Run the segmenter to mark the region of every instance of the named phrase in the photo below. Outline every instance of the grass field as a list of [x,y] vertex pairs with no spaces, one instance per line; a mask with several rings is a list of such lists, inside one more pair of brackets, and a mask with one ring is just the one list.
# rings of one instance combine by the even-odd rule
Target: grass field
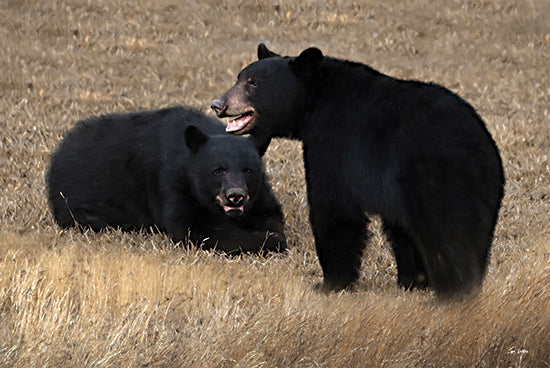
[[[330,1],[146,0],[50,0],[28,1],[4,0],[0,3],[0,367],[550,367],[550,2],[546,0],[429,1],[425,0],[369,2]],[[300,143],[275,139],[265,157],[266,166],[285,213],[290,250],[287,255],[229,257],[173,244],[166,236],[112,231],[96,233],[60,230],[54,223],[45,198],[44,174],[52,151],[75,121],[95,114],[189,104],[207,111],[211,101],[232,85],[240,68],[254,60],[257,43],[264,42],[274,51],[293,55],[313,44],[329,55],[363,62],[393,76],[439,82],[468,100],[484,118],[502,153],[507,182],[488,273],[481,295],[463,302],[439,303],[430,291],[404,292],[397,287],[395,263],[377,220],[371,225],[374,236],[366,252],[361,277],[354,292],[319,294],[312,288],[322,277],[310,231]]]

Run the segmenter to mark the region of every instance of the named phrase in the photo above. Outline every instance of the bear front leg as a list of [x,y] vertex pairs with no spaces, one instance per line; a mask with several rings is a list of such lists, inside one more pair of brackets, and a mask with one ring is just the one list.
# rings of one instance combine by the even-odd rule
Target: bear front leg
[[209,239],[206,245],[208,247],[212,247],[230,254],[233,253],[267,251],[282,251],[286,249],[286,239],[283,232],[275,232],[270,229],[260,230],[251,230],[245,229],[233,224],[224,224],[224,225],[208,231]]
[[257,232],[265,235],[267,232],[269,235],[264,242],[262,249],[270,251],[283,251],[287,249],[286,236],[284,232],[284,223],[282,211],[274,196],[264,195],[261,202],[256,205],[255,212],[249,216],[250,218],[248,223],[242,226],[250,231]]
[[426,289],[429,285],[428,273],[425,268],[424,262],[417,245],[401,226],[390,223],[384,219],[384,231],[391,243],[395,258],[398,272],[398,282],[399,286],[407,290],[411,290],[416,288],[421,289]]
[[325,291],[331,290],[336,291],[342,290],[348,287],[358,279],[361,262],[361,258],[367,237],[366,218],[361,213],[354,220],[350,217],[329,211],[312,211],[311,216],[312,227],[315,240],[315,245],[324,276],[324,281],[320,288]]

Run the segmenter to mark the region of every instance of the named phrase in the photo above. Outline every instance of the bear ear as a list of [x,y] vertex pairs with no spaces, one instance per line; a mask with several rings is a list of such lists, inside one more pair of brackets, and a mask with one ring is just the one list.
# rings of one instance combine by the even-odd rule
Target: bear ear
[[185,142],[188,147],[195,155],[201,147],[208,141],[208,137],[197,127],[193,125],[189,125],[184,132]]
[[289,63],[291,67],[296,74],[300,76],[310,76],[316,72],[318,68],[319,64],[323,58],[323,53],[318,48],[312,47],[301,52],[300,55],[295,58],[290,60]]
[[257,55],[259,60],[267,58],[276,57],[277,57],[281,56],[269,50],[264,43],[260,43],[258,46],[258,48]]

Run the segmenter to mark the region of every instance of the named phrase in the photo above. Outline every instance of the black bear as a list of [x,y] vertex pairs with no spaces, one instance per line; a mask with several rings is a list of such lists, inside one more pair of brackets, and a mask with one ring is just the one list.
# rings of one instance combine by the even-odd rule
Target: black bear
[[211,104],[218,117],[230,117],[226,131],[236,134],[248,133],[256,138],[260,151],[264,152],[273,136],[302,140],[311,221],[317,252],[324,275],[323,290],[339,290],[347,287],[357,278],[367,233],[365,224],[368,214],[379,214],[392,245],[398,271],[398,283],[407,289],[431,287],[441,296],[462,295],[479,288],[484,278],[504,187],[504,178],[501,159],[496,145],[482,120],[473,108],[458,96],[440,85],[390,77],[360,63],[324,56],[318,48],[308,48],[296,57],[281,57],[260,44],[258,48],[258,60],[241,71],[234,86]]
[[244,251],[281,250],[286,248],[282,210],[267,181],[262,161],[252,138],[239,137],[225,133],[225,126],[219,121],[191,108],[180,106],[153,111],[106,115],[82,121],[69,131],[59,148],[53,155],[47,177],[49,200],[55,219],[60,226],[67,227],[77,224],[97,231],[108,226],[128,230],[143,228],[165,231],[176,241],[188,239],[229,253]]

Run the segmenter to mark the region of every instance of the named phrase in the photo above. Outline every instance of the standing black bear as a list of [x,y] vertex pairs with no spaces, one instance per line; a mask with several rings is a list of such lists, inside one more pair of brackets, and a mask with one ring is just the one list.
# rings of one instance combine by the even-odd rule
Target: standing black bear
[[97,230],[109,226],[127,230],[139,228],[156,228],[165,231],[177,241],[186,239],[189,233],[193,242],[203,242],[204,247],[215,247],[226,252],[266,250],[283,250],[286,246],[281,208],[266,180],[262,162],[253,140],[224,133],[225,126],[219,121],[190,108],[176,107],[155,111],[108,115],[79,122],[68,134],[53,157],[47,177],[50,204],[56,221],[64,228],[77,224]]
[[358,277],[361,256],[367,235],[365,223],[369,213],[379,214],[392,244],[397,264],[399,285],[408,288],[432,286],[440,296],[449,296],[471,291],[481,285],[486,269],[494,230],[503,193],[504,178],[501,159],[496,145],[481,119],[471,106],[455,94],[439,85],[398,79],[387,76],[363,64],[327,57],[317,48],[309,48],[296,57],[281,57],[260,44],[258,48],[258,60],[240,72],[236,84],[211,105],[219,117],[231,117],[226,130],[235,134],[249,133],[255,137],[262,153],[266,150],[272,137],[285,137],[302,140],[311,220],[317,251],[324,275],[324,289],[340,290],[348,286]]

